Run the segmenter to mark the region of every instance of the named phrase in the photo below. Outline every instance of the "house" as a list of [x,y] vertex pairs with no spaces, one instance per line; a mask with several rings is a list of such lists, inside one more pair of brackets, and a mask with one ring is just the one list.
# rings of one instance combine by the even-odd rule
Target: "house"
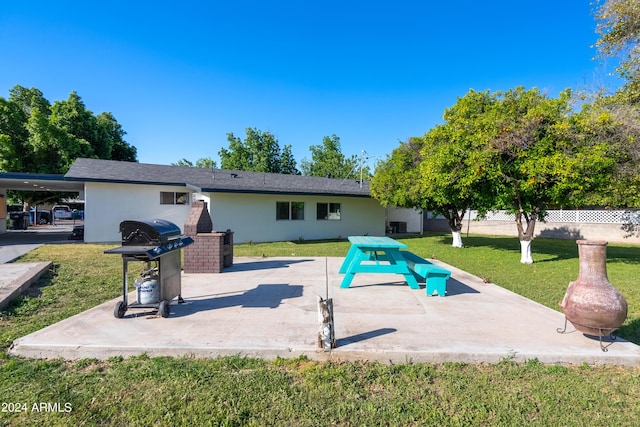
[[215,230],[233,230],[235,243],[274,241],[322,239],[345,237],[349,235],[385,235],[385,209],[370,194],[368,183],[355,180],[254,172],[172,166],[81,158],[76,160],[64,177],[64,183],[82,186],[85,204],[85,224],[84,237],[86,242],[115,242],[120,240],[119,223],[124,220],[160,218],[173,222],[182,228],[187,218],[192,200],[204,200],[207,204]]

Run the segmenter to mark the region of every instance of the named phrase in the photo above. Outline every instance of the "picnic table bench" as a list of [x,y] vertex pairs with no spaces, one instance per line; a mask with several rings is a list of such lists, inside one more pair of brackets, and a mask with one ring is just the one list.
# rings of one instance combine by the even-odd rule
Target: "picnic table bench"
[[402,256],[406,259],[409,268],[415,275],[419,276],[419,280],[424,279],[427,295],[431,296],[436,292],[440,297],[445,296],[446,290],[446,281],[450,278],[451,272],[446,269],[436,265],[409,251],[401,251]]
[[348,240],[352,243],[338,273],[345,274],[341,284],[341,288],[349,288],[356,273],[383,273],[402,274],[409,286],[413,289],[421,289],[418,280],[424,279],[426,284],[426,291],[429,296],[436,292],[441,296],[445,296],[446,288],[446,281],[450,276],[450,272],[442,267],[437,266],[406,250],[406,245],[388,237],[362,236],[349,236]]

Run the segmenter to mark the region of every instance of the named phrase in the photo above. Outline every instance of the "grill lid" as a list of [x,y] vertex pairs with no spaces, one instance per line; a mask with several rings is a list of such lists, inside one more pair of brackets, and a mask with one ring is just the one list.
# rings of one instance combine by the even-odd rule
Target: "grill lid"
[[175,224],[169,221],[161,219],[148,219],[144,220],[125,220],[120,223],[120,230],[122,237],[122,246],[161,245],[171,240],[179,238],[181,234],[180,228]]

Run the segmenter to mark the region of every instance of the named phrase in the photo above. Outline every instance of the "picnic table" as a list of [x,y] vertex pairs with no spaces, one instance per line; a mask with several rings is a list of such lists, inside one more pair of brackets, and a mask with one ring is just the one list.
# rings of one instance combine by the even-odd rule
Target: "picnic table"
[[409,286],[413,289],[421,289],[418,280],[425,282],[426,294],[430,296],[436,294],[442,297],[446,295],[446,283],[451,275],[450,271],[440,266],[436,265],[405,249],[406,245],[388,237],[362,236],[349,236],[348,240],[352,243],[338,273],[345,274],[341,284],[341,288],[349,288],[356,273],[381,273],[402,274]]
[[367,273],[402,274],[405,278],[408,285],[413,289],[421,289],[412,271],[408,266],[407,261],[400,250],[408,246],[389,237],[363,236],[348,236],[351,246],[340,268],[339,273],[345,275],[341,283],[341,288],[349,288],[356,273]]

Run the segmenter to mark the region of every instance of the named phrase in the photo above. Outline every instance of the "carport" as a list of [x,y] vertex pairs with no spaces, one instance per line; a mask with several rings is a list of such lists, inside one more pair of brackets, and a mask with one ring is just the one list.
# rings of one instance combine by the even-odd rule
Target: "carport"
[[84,190],[84,182],[65,180],[64,175],[54,174],[43,174],[10,172],[0,172],[0,233],[7,232],[6,224],[7,212],[6,194],[7,190],[26,191],[74,192],[82,193]]

